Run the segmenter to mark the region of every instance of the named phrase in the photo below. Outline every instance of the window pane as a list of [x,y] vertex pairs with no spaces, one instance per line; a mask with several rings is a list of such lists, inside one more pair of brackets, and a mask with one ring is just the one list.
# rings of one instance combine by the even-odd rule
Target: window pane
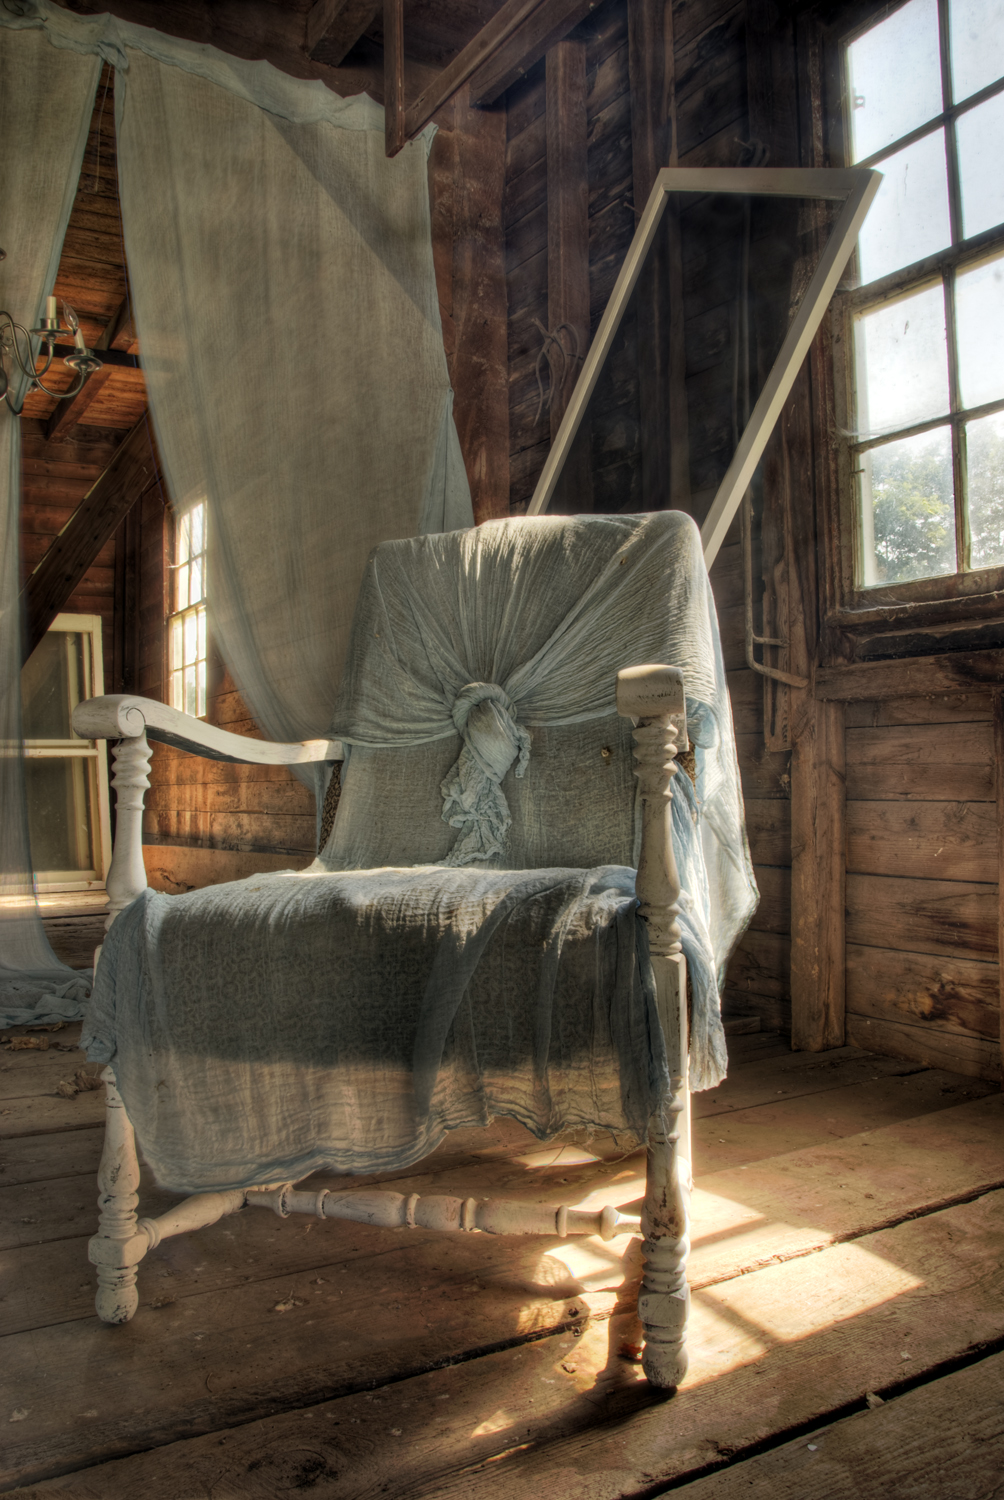
[[197,654],[199,659],[205,659],[207,655],[207,617],[206,610],[204,605],[197,610],[198,637]]
[[1004,174],[1001,170],[1001,142],[1004,137],[1004,95],[1000,95],[960,116],[957,122],[957,135],[964,235],[968,238],[1004,221]]
[[200,557],[193,560],[190,567],[189,602],[194,603],[202,599],[204,594],[203,583],[203,559]]
[[1004,414],[997,414],[966,424],[969,516],[971,537],[971,566],[977,568],[1004,565]]
[[196,670],[197,678],[197,689],[196,698],[197,702],[196,713],[200,717],[206,715],[206,664],[204,660],[199,660]]
[[859,316],[855,321],[856,421],[858,436],[879,435],[948,413],[949,393],[943,290],[940,283],[920,293]]
[[183,621],[184,627],[184,663],[187,665],[195,661],[197,654],[197,628],[196,613],[193,611],[185,616]]
[[177,551],[176,562],[182,562],[187,561],[191,554],[191,526],[190,515],[186,514],[178,521],[177,538]]
[[38,874],[60,871],[81,872],[92,868],[91,813],[86,767],[79,759],[30,759],[25,762],[25,773],[29,829],[33,867]]
[[183,711],[197,717],[196,667],[192,665],[184,668],[184,698]]
[[936,0],[909,0],[907,4],[847,47],[850,128],[853,163],[861,160],[889,145],[942,111],[938,24]]
[[877,448],[862,455],[861,492],[865,586],[895,583],[956,572],[955,531],[950,430],[945,428]]
[[205,549],[204,533],[205,505],[201,504],[194,507],[190,513],[191,535],[191,546],[193,555],[200,553]]
[[175,574],[176,583],[175,598],[175,609],[180,610],[186,608],[189,602],[189,567],[185,565],[176,569]]
[[169,663],[172,669],[177,669],[182,665],[183,659],[182,647],[183,639],[182,621],[180,617],[174,617],[170,622]]
[[972,407],[1004,397],[1004,258],[998,258],[958,275],[956,282],[956,311],[961,397],[964,406]]
[[944,132],[939,130],[879,163],[883,180],[858,238],[859,269],[862,285],[919,260],[948,246],[951,239]]
[[76,632],[49,631],[26,662],[21,675],[23,733],[26,739],[71,740],[76,738],[71,725],[72,710],[81,699],[84,676],[84,637]]
[[183,685],[182,672],[179,670],[170,672],[170,706],[183,712]]
[[960,102],[1004,75],[1004,0],[950,0],[951,65],[954,100]]

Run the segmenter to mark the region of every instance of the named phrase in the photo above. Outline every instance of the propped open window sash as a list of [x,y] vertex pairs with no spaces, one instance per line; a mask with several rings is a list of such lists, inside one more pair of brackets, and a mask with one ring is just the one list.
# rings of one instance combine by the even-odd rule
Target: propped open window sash
[[827,200],[842,206],[817,264],[701,529],[706,563],[710,568],[737,512],[802,363],[850,257],[862,223],[879,186],[882,174],[870,169],[776,168],[668,168],[660,170],[526,514],[541,515],[548,507],[634,289],[644,267],[671,193],[754,195]]

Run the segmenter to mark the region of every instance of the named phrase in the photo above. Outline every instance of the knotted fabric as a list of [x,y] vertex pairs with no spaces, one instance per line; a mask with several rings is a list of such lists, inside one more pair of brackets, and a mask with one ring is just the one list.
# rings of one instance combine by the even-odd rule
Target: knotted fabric
[[456,696],[451,709],[452,720],[463,741],[460,755],[442,783],[443,820],[461,832],[445,863],[460,867],[474,860],[486,860],[502,854],[512,820],[509,807],[500,784],[518,754],[517,777],[523,776],[530,753],[530,735],[516,721],[516,707],[509,695],[496,683],[468,683]]

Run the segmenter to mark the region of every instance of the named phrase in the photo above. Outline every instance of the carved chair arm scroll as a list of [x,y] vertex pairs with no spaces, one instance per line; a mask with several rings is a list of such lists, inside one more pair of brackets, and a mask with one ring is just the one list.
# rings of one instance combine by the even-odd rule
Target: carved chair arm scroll
[[142,850],[142,821],[145,791],[149,788],[150,740],[160,741],[195,755],[227,762],[267,765],[292,765],[343,759],[341,741],[321,739],[295,744],[272,743],[230,733],[154,700],[132,695],[109,695],[84,701],[73,711],[73,728],[82,738],[114,740],[112,785],[116,792],[116,829],[113,856],[106,883],[109,899],[108,929],[117,914],[147,887]]

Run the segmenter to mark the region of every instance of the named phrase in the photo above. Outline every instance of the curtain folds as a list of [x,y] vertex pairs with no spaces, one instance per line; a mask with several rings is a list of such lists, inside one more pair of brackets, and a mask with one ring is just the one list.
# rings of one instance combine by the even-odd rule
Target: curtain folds
[[269,737],[294,740],[323,735],[330,721],[359,584],[369,552],[381,540],[472,525],[470,496],[453,420],[432,258],[426,149],[417,142],[391,162],[385,156],[382,111],[365,98],[354,101],[355,126],[328,118],[294,121],[252,101],[246,90],[161,61],[130,45],[116,88],[118,155],[124,229],[135,315],[157,437],[173,502],[182,507],[205,495],[209,503],[209,626],[255,718]]
[[[0,264],[0,305],[26,328],[37,324],[53,282],[78,179],[100,66],[100,58],[54,48],[41,30],[15,30],[0,26],[0,195],[3,205],[1,240],[7,257]],[[20,422],[5,405],[0,405],[0,1026],[78,1018],[90,981],[57,961],[45,937],[35,900],[29,843],[21,727],[20,671],[22,646],[19,596]],[[11,383],[18,405],[24,389]]]

